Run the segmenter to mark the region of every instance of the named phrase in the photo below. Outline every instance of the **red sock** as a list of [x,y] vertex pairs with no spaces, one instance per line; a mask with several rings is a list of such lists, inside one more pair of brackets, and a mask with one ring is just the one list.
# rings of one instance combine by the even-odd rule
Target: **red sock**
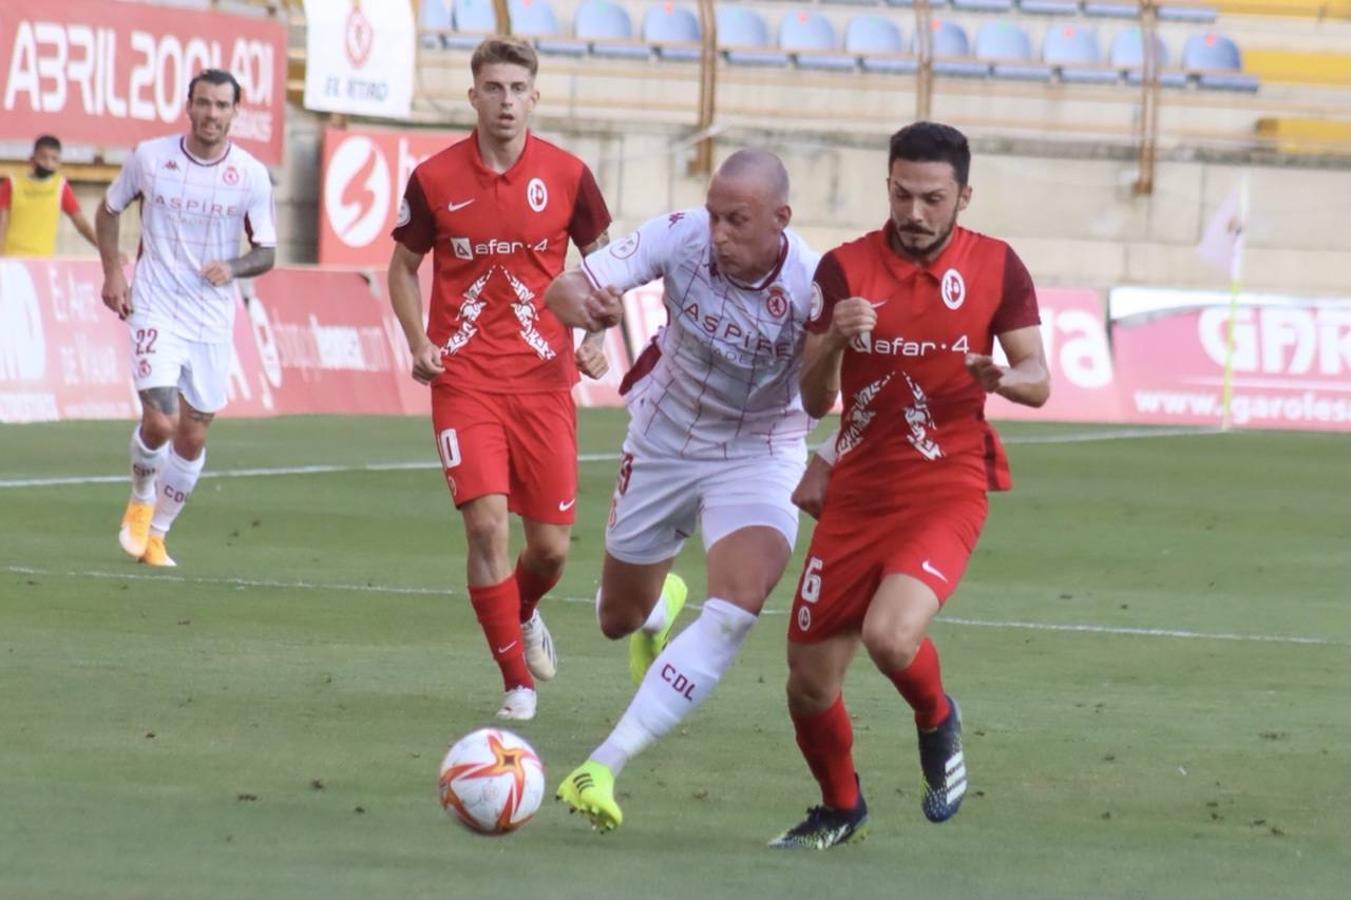
[[915,720],[918,727],[927,730],[937,727],[948,716],[950,708],[942,684],[939,657],[931,640],[926,637],[922,642],[914,659],[905,669],[887,675],[914,711]]
[[470,599],[493,656],[503,675],[504,689],[510,690],[516,687],[534,687],[534,683],[524,661],[521,626],[517,613],[519,605],[518,590],[514,576],[490,586],[469,587]]
[[532,571],[523,565],[522,559],[518,557],[514,576],[520,595],[519,621],[523,623],[528,621],[533,615],[541,598],[558,583],[561,574],[561,567],[550,576],[542,576]]
[[851,751],[853,734],[852,726],[841,695],[826,711],[813,715],[801,716],[790,712],[795,728],[798,745],[811,771],[821,788],[823,805],[834,809],[854,809],[860,796]]

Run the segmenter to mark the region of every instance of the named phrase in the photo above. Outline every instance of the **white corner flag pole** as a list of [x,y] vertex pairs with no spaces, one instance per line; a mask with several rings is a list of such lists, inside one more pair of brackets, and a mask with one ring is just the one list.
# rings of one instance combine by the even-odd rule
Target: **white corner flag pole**
[[1236,229],[1235,241],[1230,270],[1230,296],[1223,377],[1221,429],[1227,431],[1231,426],[1231,405],[1233,390],[1233,361],[1235,349],[1235,335],[1238,301],[1241,290],[1243,263],[1247,226],[1249,215],[1249,182],[1246,173],[1240,181],[1240,196],[1237,220],[1231,227]]

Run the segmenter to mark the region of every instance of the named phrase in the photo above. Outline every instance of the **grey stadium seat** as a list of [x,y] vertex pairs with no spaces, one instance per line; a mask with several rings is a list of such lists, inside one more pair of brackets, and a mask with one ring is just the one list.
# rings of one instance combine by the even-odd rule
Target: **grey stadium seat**
[[1103,66],[1095,29],[1071,23],[1055,23],[1048,27],[1043,37],[1042,54],[1043,61],[1058,68],[1061,80],[1070,83],[1114,83],[1120,80],[1121,71]]
[[1049,81],[1052,74],[1052,67],[1034,61],[1030,38],[1020,26],[1008,19],[984,22],[977,33],[975,45],[975,55],[979,59],[991,62],[993,77],[1019,80],[1034,80]]
[[1259,84],[1257,77],[1242,72],[1241,52],[1233,40],[1224,35],[1212,31],[1192,36],[1184,43],[1182,65],[1185,70],[1196,73],[1199,87],[1211,89],[1245,91],[1257,91]]
[[[932,38],[933,64],[934,73],[947,76],[984,78],[989,75],[990,64],[971,59],[970,42],[964,29],[958,24],[945,20],[934,18],[930,24]],[[912,36],[912,52],[918,52],[918,36]]]
[[873,14],[862,14],[851,19],[846,27],[845,40],[845,51],[859,56],[863,71],[899,74],[910,74],[917,70],[917,62],[912,58],[899,59],[887,57],[907,53],[900,28],[888,18]]
[[[1109,52],[1109,64],[1115,68],[1124,70],[1128,81],[1133,84],[1139,84],[1142,79],[1143,55],[1143,38],[1141,30],[1137,27],[1123,28],[1115,34]],[[1187,86],[1187,76],[1183,71],[1168,69],[1169,55],[1167,46],[1162,39],[1155,35],[1156,58],[1159,69],[1159,81],[1162,86],[1173,88],[1183,88]]]
[[787,55],[774,49],[770,41],[768,26],[759,14],[748,8],[720,3],[716,9],[717,39],[720,48],[725,48],[724,53],[729,63],[740,65],[787,66],[788,61]]
[[650,59],[651,48],[636,43],[632,21],[626,9],[609,0],[583,0],[574,14],[574,34],[578,39],[590,42],[590,50],[595,56],[635,59]]
[[785,15],[780,24],[779,35],[779,47],[790,52],[799,67],[832,70],[855,70],[856,64],[854,58],[839,53],[839,47],[834,29],[829,20],[817,13],[803,9],[791,11]]

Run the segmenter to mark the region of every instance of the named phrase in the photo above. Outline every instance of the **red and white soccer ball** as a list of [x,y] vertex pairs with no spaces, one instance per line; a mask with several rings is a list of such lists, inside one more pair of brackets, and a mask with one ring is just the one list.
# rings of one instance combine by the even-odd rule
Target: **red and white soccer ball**
[[510,731],[488,727],[469,733],[451,746],[441,763],[439,785],[441,804],[446,811],[471,830],[486,834],[502,834],[515,830],[528,821],[538,811],[545,789],[545,773],[539,757],[524,739]]

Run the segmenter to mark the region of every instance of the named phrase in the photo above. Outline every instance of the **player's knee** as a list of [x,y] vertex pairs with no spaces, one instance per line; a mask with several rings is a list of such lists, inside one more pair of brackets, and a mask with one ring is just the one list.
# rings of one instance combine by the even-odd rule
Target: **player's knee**
[[178,419],[174,416],[147,406],[143,411],[140,433],[142,442],[149,448],[159,448],[175,434]]
[[632,634],[641,627],[646,617],[638,610],[632,609],[626,604],[607,603],[605,595],[598,595],[597,617],[601,632],[608,640],[618,640]]
[[924,637],[923,629],[870,627],[866,621],[861,635],[864,646],[877,667],[884,672],[892,672],[907,667],[913,660]]
[[500,517],[479,515],[465,518],[466,539],[471,555],[486,561],[497,561],[505,564],[509,531],[505,517]]
[[542,576],[552,577],[560,574],[566,561],[568,550],[568,542],[566,537],[560,540],[553,538],[540,541],[527,547],[525,555],[525,564],[534,572]]
[[788,707],[792,713],[800,715],[813,715],[830,707],[840,690],[836,685],[826,683],[804,667],[794,666],[790,660],[789,673],[786,685],[786,692]]

